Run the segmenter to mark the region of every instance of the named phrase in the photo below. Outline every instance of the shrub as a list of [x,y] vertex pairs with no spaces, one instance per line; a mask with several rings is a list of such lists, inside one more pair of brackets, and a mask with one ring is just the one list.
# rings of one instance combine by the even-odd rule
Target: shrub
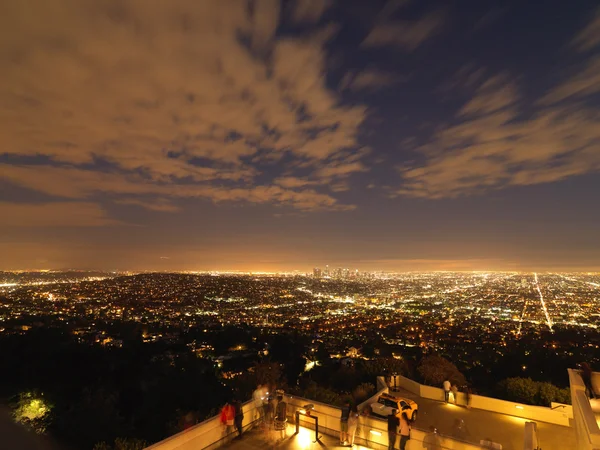
[[570,404],[570,393],[568,388],[560,388],[548,382],[538,382],[528,378],[515,377],[502,380],[497,386],[497,393],[499,397],[507,400],[534,405],[549,406],[553,402]]

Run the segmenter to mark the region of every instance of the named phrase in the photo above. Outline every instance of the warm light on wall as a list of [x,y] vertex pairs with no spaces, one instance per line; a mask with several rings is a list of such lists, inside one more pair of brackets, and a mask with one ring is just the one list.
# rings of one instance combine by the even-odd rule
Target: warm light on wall
[[518,405],[514,406],[518,409],[524,410],[523,409],[525,408],[522,406]]
[[381,432],[374,430],[370,430],[370,433],[377,436],[381,436],[382,434]]

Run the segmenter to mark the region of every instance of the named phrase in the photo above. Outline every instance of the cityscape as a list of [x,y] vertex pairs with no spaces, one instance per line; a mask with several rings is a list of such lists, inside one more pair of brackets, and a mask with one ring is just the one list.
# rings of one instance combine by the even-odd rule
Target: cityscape
[[600,6],[597,1],[485,2],[478,0],[0,0],[0,450],[323,450],[600,450]]
[[[562,357],[600,362],[600,275],[596,273],[511,273],[457,272],[405,273],[360,272],[326,267],[310,274],[146,273],[137,274],[70,272],[3,272],[0,276],[0,332],[4,335],[25,333],[35,327],[63,324],[82,342],[114,346],[123,345],[119,325],[127,323],[143,324],[143,342],[185,340],[188,329],[219,329],[225,326],[254,327],[268,333],[299,332],[311,338],[313,346],[323,344],[331,355],[345,356],[351,348],[363,348],[371,357],[381,351],[399,356],[418,348],[420,352],[438,352],[452,354],[455,362],[468,367],[476,364],[475,353],[486,359],[489,346],[500,356],[521,340]],[[212,361],[228,356],[208,351],[208,342],[184,342]],[[518,367],[523,375],[553,378],[553,373],[537,373]],[[528,353],[536,354],[536,348],[529,348]],[[382,348],[370,348],[377,342]]]

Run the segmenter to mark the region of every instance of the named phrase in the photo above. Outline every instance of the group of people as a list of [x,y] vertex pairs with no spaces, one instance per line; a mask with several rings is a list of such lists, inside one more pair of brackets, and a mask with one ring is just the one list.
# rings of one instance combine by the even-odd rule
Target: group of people
[[347,445],[354,446],[354,440],[358,423],[359,414],[356,404],[351,405],[349,401],[346,401],[341,411],[340,438],[340,445]]
[[[451,384],[449,380],[445,380],[443,383],[444,397],[446,403],[449,403],[451,398],[450,394],[452,394],[452,403],[457,404],[458,396],[458,392],[459,392],[458,388],[455,384]],[[470,387],[466,386],[464,388],[467,402],[466,403],[467,408],[471,409],[471,403],[472,391]]]
[[234,400],[225,404],[221,411],[220,418],[220,422],[225,428],[226,434],[232,433],[234,426],[238,433],[238,438],[241,437],[243,429],[243,422],[244,416],[242,406],[238,399],[234,399]]
[[273,389],[269,389],[268,385],[258,385],[256,390],[253,393],[253,401],[256,413],[255,419],[258,423],[267,433],[272,429],[281,432],[281,438],[285,438],[285,434],[287,418],[287,404],[284,400],[282,390],[276,390],[273,396]]
[[[283,391],[277,390],[273,396],[267,386],[259,385],[253,394],[253,403],[256,414],[254,418],[257,424],[267,431],[273,429],[281,432],[282,438],[285,437],[285,431],[287,419],[287,404],[284,400],[283,395]],[[244,415],[241,403],[237,399],[225,404],[221,411],[220,417],[220,421],[224,428],[227,435],[236,429],[238,434],[238,438],[242,436]]]
[[394,450],[397,437],[400,434],[400,450],[405,450],[408,440],[410,440],[411,428],[411,423],[405,411],[398,417],[396,409],[393,409],[390,415],[389,414],[387,419],[388,437],[389,439],[388,450]]

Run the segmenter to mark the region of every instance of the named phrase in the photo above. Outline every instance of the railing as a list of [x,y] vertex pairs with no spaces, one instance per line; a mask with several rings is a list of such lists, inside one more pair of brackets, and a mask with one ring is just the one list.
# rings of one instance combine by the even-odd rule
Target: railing
[[600,429],[585,390],[585,385],[578,370],[568,369],[569,375],[574,422],[575,425],[578,449],[585,450],[595,450],[600,449]]
[[[319,432],[323,434],[338,438],[341,429],[340,425],[341,409],[337,407],[312,400],[295,396],[285,396],[288,404],[288,412],[294,419],[296,410],[302,410],[306,404],[313,404],[311,415],[317,416],[319,420]],[[374,417],[360,415],[355,437],[355,444],[379,450],[388,449],[388,443],[387,420]],[[433,448],[441,450],[451,449],[474,450],[481,450],[481,445],[465,442],[433,432],[417,429],[413,427],[411,433],[411,441],[410,448]],[[314,421],[307,419],[302,413],[299,417],[301,426],[305,428],[314,429]],[[374,401],[378,395],[387,389],[383,389],[361,405]]]
[[[471,395],[471,408],[478,409],[544,422],[565,426],[569,426],[569,411],[564,408],[560,408],[554,409],[546,407],[529,405],[506,401],[498,399],[476,395]],[[444,389],[420,384],[403,376],[398,376],[398,386],[424,398],[435,400],[444,400]],[[459,405],[467,405],[467,399],[466,394],[459,391],[455,402]]]

